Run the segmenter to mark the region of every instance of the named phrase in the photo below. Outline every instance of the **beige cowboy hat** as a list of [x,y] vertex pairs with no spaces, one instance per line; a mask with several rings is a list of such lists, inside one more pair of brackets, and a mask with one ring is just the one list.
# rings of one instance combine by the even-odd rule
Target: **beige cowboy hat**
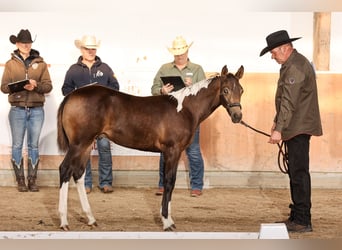
[[94,36],[87,35],[83,36],[81,40],[75,40],[75,46],[79,49],[83,47],[85,48],[92,49],[98,49],[100,46],[100,40],[97,40],[95,36]]
[[174,55],[181,55],[183,54],[192,46],[193,42],[190,43],[190,45],[188,45],[185,39],[181,36],[177,36],[173,42],[172,43],[172,47],[167,49],[170,50],[168,51]]

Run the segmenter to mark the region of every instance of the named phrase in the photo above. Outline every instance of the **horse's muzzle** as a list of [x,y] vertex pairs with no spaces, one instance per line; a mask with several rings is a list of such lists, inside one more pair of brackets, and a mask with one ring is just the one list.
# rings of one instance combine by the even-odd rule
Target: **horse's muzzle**
[[238,112],[233,112],[231,115],[231,119],[233,123],[239,123],[242,119],[242,114],[241,110]]
[[232,103],[234,104],[230,104],[226,106],[227,111],[231,118],[233,123],[239,123],[242,119],[242,114],[241,110],[242,108],[240,103]]

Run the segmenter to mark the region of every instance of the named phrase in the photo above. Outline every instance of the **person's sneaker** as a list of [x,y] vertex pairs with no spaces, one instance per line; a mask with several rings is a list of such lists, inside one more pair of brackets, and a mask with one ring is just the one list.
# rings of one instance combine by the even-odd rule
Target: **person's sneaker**
[[108,185],[107,185],[102,188],[99,189],[104,193],[112,193],[113,191],[113,187]]
[[293,221],[290,221],[290,222],[286,224],[286,225],[288,232],[296,232],[298,233],[311,232],[313,231],[312,228],[311,224],[307,225],[302,225],[298,224]]
[[158,188],[158,189],[155,193],[155,195],[159,196],[163,195],[164,189],[165,188],[162,187]]
[[202,195],[202,191],[200,190],[191,190],[191,192],[190,196],[193,197],[198,197]]
[[87,194],[91,193],[92,189],[89,187],[85,187],[86,193]]

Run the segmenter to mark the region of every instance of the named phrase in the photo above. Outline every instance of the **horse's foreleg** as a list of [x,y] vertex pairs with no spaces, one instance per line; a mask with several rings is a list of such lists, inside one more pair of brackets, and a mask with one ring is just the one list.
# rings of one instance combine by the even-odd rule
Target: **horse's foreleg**
[[164,160],[165,158],[164,167],[164,191],[162,199],[161,216],[164,231],[172,231],[176,228],[173,220],[171,216],[171,199],[173,190],[175,185],[176,179],[177,170],[178,162],[180,155],[177,157],[164,154]]
[[60,228],[66,231],[70,230],[69,229],[67,218],[67,210],[68,192],[69,182],[63,182],[62,186],[60,187],[59,198],[59,211],[61,223]]
[[76,185],[80,200],[82,208],[86,215],[88,219],[88,225],[94,227],[98,226],[97,225],[96,221],[91,211],[90,205],[88,199],[85,188],[84,184],[85,172],[85,170],[82,176],[78,181],[77,179]]
[[161,213],[161,217],[163,225],[163,230],[166,231],[172,231],[176,228],[175,225],[175,224],[171,216],[171,202],[172,201],[168,202],[168,212],[167,219],[164,215],[163,217],[162,207],[160,213]]

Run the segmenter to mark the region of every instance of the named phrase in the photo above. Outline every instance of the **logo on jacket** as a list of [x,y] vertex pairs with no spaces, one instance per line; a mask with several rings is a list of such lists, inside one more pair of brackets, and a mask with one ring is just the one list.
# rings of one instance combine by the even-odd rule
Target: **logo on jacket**
[[98,70],[97,71],[95,75],[95,78],[100,77],[102,77],[104,75],[102,71]]
[[289,79],[289,83],[292,84],[296,83],[295,82],[295,78],[291,77]]
[[32,68],[35,69],[39,68],[38,67],[38,63],[34,63],[33,65],[32,63]]

